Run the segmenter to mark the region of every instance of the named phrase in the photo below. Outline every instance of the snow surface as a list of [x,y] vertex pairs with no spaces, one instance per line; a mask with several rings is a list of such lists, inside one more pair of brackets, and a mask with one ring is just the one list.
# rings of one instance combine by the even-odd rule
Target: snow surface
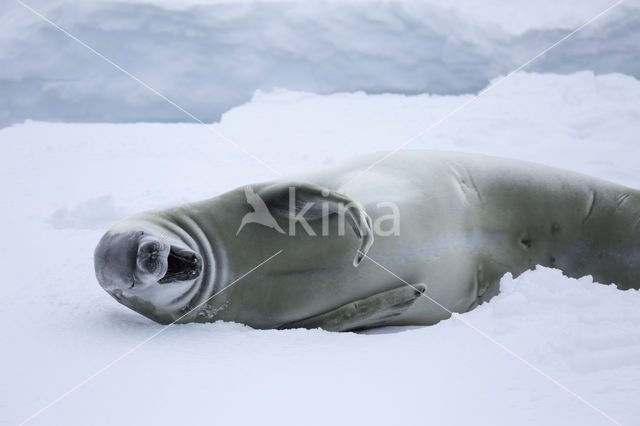
[[[58,24],[204,121],[218,120],[222,112],[249,100],[254,91],[282,88],[320,93],[351,92],[416,94],[420,93],[457,94],[477,92],[496,76],[510,72],[612,4],[614,0],[473,1],[469,0],[390,1],[384,0],[333,1],[138,0],[120,1],[24,0]],[[185,115],[12,0],[0,3],[0,127],[27,119],[86,122],[191,121]],[[640,77],[640,55],[640,0],[626,1],[528,66],[527,71],[567,73],[588,69],[598,73],[620,72]]]
[[[174,325],[35,418],[29,424],[174,424],[267,425],[304,424],[591,425],[610,424],[607,419],[461,322],[455,318],[430,327],[382,329],[364,334],[326,332],[318,330],[259,331],[231,323]],[[0,424],[18,423],[160,330],[160,326],[118,304],[99,287],[93,275],[92,250],[103,232],[116,220],[135,211],[205,198],[252,181],[271,179],[273,174],[198,124],[59,124],[30,121],[0,130],[3,237],[0,241],[0,269],[3,275],[0,303]],[[409,146],[477,152],[525,159],[572,169],[640,188],[640,82],[631,76],[582,72],[570,75],[518,74]],[[640,424],[640,293],[563,277],[559,271],[541,268],[516,278],[504,277],[500,296],[461,317],[623,424]],[[256,94],[251,102],[228,111],[214,127],[286,174],[328,164],[364,152],[392,149],[464,102],[469,96],[335,94],[326,96],[287,91]]]

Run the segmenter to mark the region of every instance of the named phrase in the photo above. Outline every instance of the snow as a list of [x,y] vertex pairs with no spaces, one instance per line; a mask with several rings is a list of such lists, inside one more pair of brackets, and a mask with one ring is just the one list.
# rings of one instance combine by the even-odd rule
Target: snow
[[[93,274],[92,251],[103,232],[117,219],[141,210],[206,198],[246,183],[274,178],[272,173],[198,123],[83,124],[29,121],[0,130],[3,237],[0,241],[0,269],[3,273],[0,318],[2,342],[0,394],[0,424],[19,423],[115,360],[119,360],[35,418],[28,424],[311,424],[448,424],[591,425],[610,424],[608,419],[498,346],[496,341],[622,424],[637,424],[640,417],[640,293],[592,283],[591,278],[569,279],[556,270],[540,268],[515,278],[504,276],[501,295],[471,312],[430,327],[386,328],[362,334],[310,330],[258,331],[232,322],[171,326],[123,358],[129,351],[164,328],[116,303],[98,285]],[[640,188],[640,80],[620,74],[598,75],[587,71],[567,75],[518,73],[416,141],[408,147],[481,152],[559,166]],[[470,95],[367,95],[363,93],[317,94],[278,90],[256,93],[251,101],[227,111],[213,127],[286,175],[324,165],[361,153],[394,148],[469,99]],[[461,319],[487,334],[494,342],[465,325]]]
[[[27,4],[42,12],[54,22],[204,121],[218,120],[222,112],[249,100],[255,90],[269,91],[278,87],[324,94],[362,90],[371,94],[389,93],[404,94],[431,93],[444,94],[476,93],[495,77],[510,72],[613,4],[614,0],[570,1],[490,1],[481,3],[470,0],[389,1],[385,0],[331,1],[256,1],[154,0],[118,1],[26,0]],[[0,127],[28,119],[85,122],[192,121],[181,112],[15,2],[7,1],[0,4]],[[567,73],[588,69],[598,73],[619,72],[640,77],[640,62],[632,59],[640,54],[640,0],[627,0],[528,66],[527,71]]]

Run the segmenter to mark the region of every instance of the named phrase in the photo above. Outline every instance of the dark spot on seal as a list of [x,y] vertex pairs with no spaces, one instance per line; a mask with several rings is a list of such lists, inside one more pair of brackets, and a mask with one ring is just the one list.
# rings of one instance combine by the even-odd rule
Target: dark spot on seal
[[552,254],[549,259],[549,260],[551,264],[555,264],[556,260],[556,259]]
[[557,234],[561,231],[561,227],[557,224],[555,224],[555,223],[551,225],[551,233],[553,234]]
[[601,260],[602,260],[604,256],[603,252],[599,252],[598,255],[598,259]]
[[532,244],[532,242],[531,238],[527,236],[528,237],[523,237],[520,241],[520,243],[523,247],[527,249],[531,248]]

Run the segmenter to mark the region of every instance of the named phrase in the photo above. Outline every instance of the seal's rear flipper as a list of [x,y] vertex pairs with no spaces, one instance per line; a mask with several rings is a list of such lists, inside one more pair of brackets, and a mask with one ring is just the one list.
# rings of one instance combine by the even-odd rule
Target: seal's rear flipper
[[350,331],[371,328],[386,325],[388,321],[398,316],[407,310],[420,296],[426,289],[426,285],[421,283],[410,286],[406,285],[365,298],[354,301],[330,311],[308,318],[283,325],[279,329],[298,328],[321,328],[328,331]]

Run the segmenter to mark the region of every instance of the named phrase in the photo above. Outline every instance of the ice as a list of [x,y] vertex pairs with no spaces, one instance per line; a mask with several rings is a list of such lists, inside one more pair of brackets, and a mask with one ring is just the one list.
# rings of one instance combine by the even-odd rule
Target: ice
[[[245,1],[165,0],[115,1],[27,0],[29,4],[74,35],[203,121],[217,121],[223,112],[250,99],[255,90],[270,91],[275,88],[323,93],[352,92],[411,94],[421,93],[446,94],[474,93],[486,86],[489,80],[513,70],[613,4],[614,0],[578,1],[496,1],[478,3],[470,0],[392,1]],[[86,122],[192,121],[190,117],[11,0],[0,5],[0,127],[27,119]],[[528,66],[526,71],[570,73],[588,68],[597,73],[619,72],[640,77],[640,47],[640,0],[627,0]]]
[[[35,418],[28,424],[238,424],[301,424],[596,425],[611,423],[602,415],[495,344],[502,345],[623,424],[637,424],[640,414],[640,293],[592,283],[591,278],[569,279],[556,270],[540,268],[515,278],[504,276],[500,296],[461,317],[495,341],[491,341],[454,318],[434,326],[376,330],[365,334],[331,333],[318,330],[260,331],[232,323],[173,325],[122,359],[118,358],[163,328],[115,302],[96,284],[91,253],[102,233],[118,218],[140,210],[207,198],[247,183],[275,178],[271,172],[199,124],[66,124],[29,121],[0,130],[3,237],[0,241],[0,269],[3,273],[0,312],[2,347],[0,358],[0,424],[17,424],[114,361],[118,361]],[[627,75],[584,72],[566,75],[523,73],[514,76],[408,146],[478,152],[534,161],[570,169],[640,188],[640,81]],[[250,102],[227,111],[215,128],[285,174],[323,166],[363,152],[392,149],[471,98],[458,96],[345,93],[326,95],[281,90],[257,93]]]

